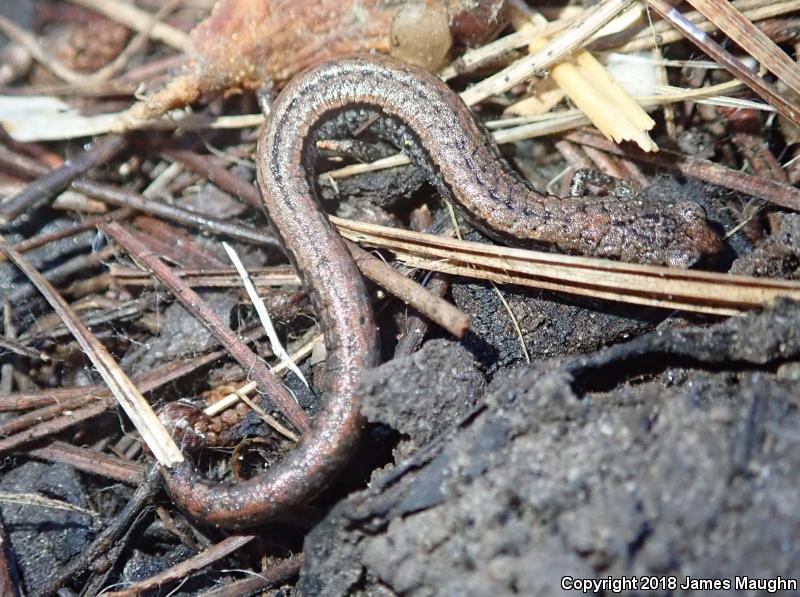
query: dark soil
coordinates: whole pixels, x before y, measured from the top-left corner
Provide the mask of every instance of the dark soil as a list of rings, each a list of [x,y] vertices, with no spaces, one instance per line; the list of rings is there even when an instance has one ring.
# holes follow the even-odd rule
[[[663,330],[588,356],[567,357],[498,374],[486,390],[478,407],[468,408],[482,388],[478,366],[469,364],[464,349],[454,344],[428,343],[418,354],[389,363],[368,375],[363,387],[369,394],[365,411],[372,420],[397,428],[417,450],[402,449],[396,463],[375,478],[369,488],[345,499],[307,536],[298,593],[310,595],[560,595],[562,577],[588,578],[652,576],[732,579],[736,576],[793,578],[800,555],[798,497],[800,398],[800,305],[786,302],[769,311],[708,327]],[[437,416],[454,396],[460,399],[449,407],[454,417]],[[414,391],[403,391],[399,380],[415,380]]]

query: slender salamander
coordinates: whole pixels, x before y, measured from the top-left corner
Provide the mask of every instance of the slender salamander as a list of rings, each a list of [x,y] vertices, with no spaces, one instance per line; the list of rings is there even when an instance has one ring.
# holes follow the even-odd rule
[[[703,209],[691,202],[670,203],[629,199],[579,197],[559,198],[537,192],[501,160],[497,147],[456,94],[445,83],[418,68],[379,56],[343,58],[316,66],[292,81],[276,100],[271,117],[261,132],[257,154],[257,170],[266,210],[307,290],[325,335],[327,358],[323,398],[311,429],[280,463],[252,479],[230,486],[208,482],[189,462],[163,471],[168,491],[178,506],[202,522],[227,527],[249,527],[272,519],[318,494],[342,468],[356,447],[362,422],[355,393],[358,374],[378,361],[377,334],[366,290],[350,253],[328,220],[317,199],[316,178],[317,140],[345,135],[370,122],[369,133],[401,147],[445,197],[455,202],[473,225],[500,242],[526,246],[552,246],[563,251],[625,260],[688,267],[704,254],[717,252],[722,244],[707,224]]]

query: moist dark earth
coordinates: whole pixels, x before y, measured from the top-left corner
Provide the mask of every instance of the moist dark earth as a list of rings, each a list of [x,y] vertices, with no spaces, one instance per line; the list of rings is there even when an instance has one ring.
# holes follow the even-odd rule
[[[800,464],[798,421],[800,386],[800,304],[785,302],[766,312],[707,327],[667,328],[586,356],[558,358],[536,366],[520,366],[499,374],[487,386],[473,355],[463,347],[446,341],[429,342],[415,355],[384,365],[364,379],[367,416],[402,433],[395,465],[375,475],[369,488],[344,499],[305,539],[306,562],[297,589],[300,595],[560,595],[561,577],[596,578],[646,575],[730,579],[736,576],[796,578],[800,554],[797,476]]]

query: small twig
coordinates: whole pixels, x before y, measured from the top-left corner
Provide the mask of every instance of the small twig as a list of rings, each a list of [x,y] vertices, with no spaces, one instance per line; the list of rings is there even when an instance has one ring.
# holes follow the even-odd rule
[[[592,163],[581,148],[570,142],[563,139],[556,142],[555,147],[573,170],[586,169],[592,169]]]
[[[114,60],[93,73],[87,74],[75,71],[64,64],[48,53],[34,36],[4,17],[0,16],[0,29],[10,38],[27,49],[31,56],[58,77],[72,86],[94,87],[109,79],[125,66],[130,57],[141,49],[150,37],[155,38],[154,30],[159,26],[162,18],[180,4],[182,0],[170,0],[161,7],[156,14],[149,17],[149,21],[140,30],[127,46]]]
[[[126,145],[125,137],[118,135],[108,135],[97,141],[91,148],[68,160],[60,167],[51,171],[29,184],[20,192],[0,204],[0,224],[6,224],[24,212],[28,213],[40,206],[60,192],[74,180],[94,166],[105,163],[122,150]]]
[[[427,289],[393,269],[381,260],[374,257],[354,243],[348,242],[348,247],[362,273],[439,325],[458,338],[463,337],[469,326],[469,319],[467,315],[450,303],[432,293]]]
[[[187,150],[171,149],[162,152],[165,157],[179,162],[191,170],[205,177],[210,181],[229,193],[234,194],[246,203],[259,209],[264,208],[258,188],[237,176],[208,157]]]
[[[429,329],[429,320],[416,311],[411,313],[407,312],[403,323],[403,327],[395,348],[394,357],[398,357],[412,354],[418,349]],[[443,298],[449,287],[449,279],[447,275],[435,272],[424,275],[421,284],[434,295]],[[434,232],[438,229],[429,209],[425,206],[413,211],[410,222],[412,230]]]
[[[9,597],[21,597],[23,593],[20,586],[20,579],[11,544],[9,543],[3,520],[0,517],[0,594]]]
[[[769,178],[781,184],[790,184],[787,174],[770,150],[767,142],[762,135],[742,130],[733,122],[734,131],[731,140],[741,152],[754,173],[759,176]]]
[[[109,391],[107,387],[99,385],[49,389],[30,392],[20,392],[7,396],[0,396],[0,412],[29,409],[50,406],[74,399],[80,399],[79,405],[86,405],[100,398],[105,398],[109,396]],[[180,359],[160,365],[151,371],[133,379],[143,393],[151,391],[187,375],[217,360],[227,354],[222,350],[217,350],[191,359]],[[261,335],[261,330],[246,334],[246,338],[249,342]]]
[[[625,173],[617,162],[607,154],[595,148],[585,146],[583,149],[587,156],[593,162],[593,167],[609,176],[620,179],[625,177]]]
[[[429,327],[429,319],[418,312],[408,314],[404,324],[404,328],[395,348],[394,357],[409,355],[416,351],[422,343]],[[430,292],[434,295],[442,298],[447,291],[449,285],[447,276],[434,271],[425,287]]]
[[[104,400],[97,403],[74,410],[50,421],[45,421],[11,437],[0,440],[0,455],[18,449],[25,445],[55,434],[82,422],[89,420],[107,411],[110,407]]]
[[[116,187],[84,179],[76,179],[70,186],[75,190],[98,199],[106,203],[120,207],[127,207],[187,226],[220,234],[248,242],[260,244],[278,249],[282,246],[274,236],[243,225],[229,222],[146,198],[139,194],[123,190]],[[50,170],[31,159],[15,153],[0,145],[0,164],[4,164],[18,172],[30,177],[36,177],[46,175]]]
[[[102,593],[106,597],[131,597],[141,593],[182,579],[194,572],[199,571],[236,551],[251,542],[256,537],[252,535],[241,535],[229,537],[203,551],[197,555],[147,579],[130,584],[125,589],[118,591],[110,591]]]
[[[167,260],[180,265],[184,268],[204,270],[225,268],[227,264],[199,244],[193,236],[161,220],[145,215],[140,215],[133,219],[132,225],[147,236],[149,246]]]
[[[31,250],[62,239],[71,237],[84,231],[94,229],[99,225],[112,221],[120,221],[128,218],[134,213],[133,210],[122,208],[101,216],[90,217],[77,223],[52,231],[47,232],[30,237],[20,242],[13,247],[17,252],[24,253]],[[0,262],[6,261],[5,255],[0,255]]]
[[[97,266],[114,254],[112,249],[110,250],[106,247],[97,252],[91,253],[81,254],[59,264],[43,273],[43,277],[51,283],[59,283],[67,278],[86,271]],[[35,286],[31,284],[25,284],[19,286],[14,292],[9,295],[9,299],[16,303],[36,293]],[[26,338],[29,334],[26,334],[21,337]]]
[[[87,448],[83,448],[60,441],[55,441],[49,445],[39,448],[35,448],[26,452],[27,456],[68,465],[81,471],[131,485],[137,486],[142,483],[145,467],[141,464],[125,460]]]
[[[523,333],[517,318],[508,302],[499,288],[494,281],[489,281],[499,299],[509,316],[518,339],[525,362],[529,364],[531,363],[530,355],[526,345]]]
[[[251,594],[261,589],[286,583],[298,574],[303,564],[304,554],[300,553],[277,563],[271,565],[267,568],[257,573],[253,573],[249,578],[199,594],[198,597],[238,597]]]
[[[30,412],[16,416],[7,420],[0,424],[0,437],[5,438],[21,432],[34,426],[53,419],[68,411],[82,407],[92,402],[92,400],[85,396],[76,396],[69,399],[35,409]],[[107,407],[111,406],[112,402],[107,402]]]
[[[115,223],[104,225],[104,231],[127,250],[132,257],[153,272],[156,277],[170,289],[183,306],[199,320],[209,331],[255,379],[263,391],[267,393],[279,409],[298,430],[305,431],[309,425],[307,416],[284,386],[278,382],[263,363],[210,308],[205,301],[166,266],[137,236]]]
[[[0,349],[4,349],[16,354],[45,361],[49,360],[49,357],[44,353],[31,349],[11,338],[0,336]]]
[[[0,366],[0,400],[12,392],[14,383],[15,364],[13,360],[9,359]],[[2,315],[3,327],[6,339],[16,342],[16,336],[17,332],[13,317],[13,311],[11,302],[6,298],[3,302],[2,307]]]

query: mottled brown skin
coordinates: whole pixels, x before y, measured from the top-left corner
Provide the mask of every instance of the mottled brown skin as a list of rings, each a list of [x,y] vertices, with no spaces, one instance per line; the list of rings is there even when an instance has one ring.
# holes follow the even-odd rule
[[[552,245],[564,251],[643,262],[688,266],[703,254],[717,252],[721,242],[707,226],[702,209],[692,203],[648,203],[636,199],[582,198],[556,198],[535,191],[500,160],[496,147],[472,117],[470,111],[444,83],[419,69],[379,56],[351,58],[321,64],[295,79],[279,97],[259,140],[257,167],[266,209],[309,293],[324,331],[328,355],[323,400],[311,429],[282,462],[262,475],[231,487],[207,482],[189,463],[164,472],[168,491],[178,505],[196,519],[223,527],[245,527],[266,521],[315,496],[346,463],[357,442],[361,422],[355,388],[359,372],[377,363],[376,331],[363,281],[348,251],[316,200],[315,175],[316,141],[334,131],[345,134],[373,114],[385,116],[369,130],[403,148],[445,196],[454,200],[476,226],[497,239],[517,245]]]

